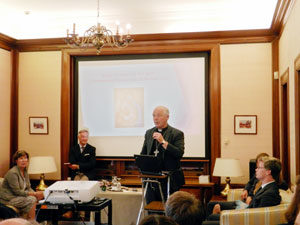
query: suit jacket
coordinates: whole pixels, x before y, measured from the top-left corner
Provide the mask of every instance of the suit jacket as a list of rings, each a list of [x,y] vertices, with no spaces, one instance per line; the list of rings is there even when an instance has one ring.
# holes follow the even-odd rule
[[[181,131],[168,125],[168,126],[164,134],[164,138],[168,143],[167,148],[163,152],[163,169],[168,171],[172,171],[170,178],[170,186],[171,192],[178,190],[185,182],[183,173],[180,165],[180,161],[184,153],[184,133]],[[152,147],[155,143],[153,136],[153,132],[157,132],[157,128],[154,127],[146,131],[145,138],[141,154],[147,155],[151,154]]]
[[[31,187],[29,176],[26,169],[25,169],[24,173],[25,181],[25,189],[23,188],[24,186],[24,180],[21,174],[20,170],[18,166],[14,166],[7,172],[5,176],[1,187],[0,188],[0,202],[2,199],[4,204],[12,199],[16,197],[22,196],[24,197],[28,196],[28,192],[34,192],[34,191]]]
[[[264,187],[264,188],[257,191],[252,200],[248,208],[254,208],[263,207],[274,206],[280,204],[281,200],[281,197],[279,193],[279,189],[277,184],[275,183],[277,182],[272,182]]]
[[[253,197],[255,188],[256,188],[256,184],[257,184],[259,180],[257,179],[255,173],[253,177],[252,175],[252,177],[246,185],[244,189],[248,191],[248,196]],[[288,189],[288,184],[283,180],[279,181],[281,182],[276,182],[279,189],[286,190]]]
[[[258,190],[254,196],[248,208],[254,208],[265,207],[274,206],[280,204],[281,200],[281,196],[279,194],[279,189],[276,183],[277,182],[274,182],[267,185],[262,189]],[[230,201],[226,202],[210,202],[209,205],[211,204],[209,213],[211,213],[212,209],[215,204],[220,204],[221,206],[221,210],[235,209],[236,207],[235,201]],[[219,224],[220,216],[220,214],[210,214],[207,218],[208,222],[203,223],[203,225],[212,224]]]
[[[69,154],[69,162],[72,164],[78,164],[79,166],[79,170],[70,170],[72,180],[76,176],[76,172],[79,172],[84,174],[91,180],[95,179],[96,156],[95,155],[96,148],[88,144],[86,146],[82,153],[81,153],[79,144],[77,144],[70,149]]]

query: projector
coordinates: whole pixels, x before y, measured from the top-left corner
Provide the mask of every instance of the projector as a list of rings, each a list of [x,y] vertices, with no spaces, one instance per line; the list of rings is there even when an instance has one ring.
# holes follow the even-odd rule
[[[45,198],[46,202],[57,204],[61,203],[62,204],[71,204],[75,202],[82,203],[90,202],[100,191],[100,187],[98,181],[57,181],[46,189],[44,193]]]

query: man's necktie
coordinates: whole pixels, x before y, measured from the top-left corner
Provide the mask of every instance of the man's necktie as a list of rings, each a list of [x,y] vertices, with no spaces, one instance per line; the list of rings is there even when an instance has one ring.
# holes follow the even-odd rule
[[[84,147],[82,146],[80,148],[81,150],[81,154],[84,150]]]

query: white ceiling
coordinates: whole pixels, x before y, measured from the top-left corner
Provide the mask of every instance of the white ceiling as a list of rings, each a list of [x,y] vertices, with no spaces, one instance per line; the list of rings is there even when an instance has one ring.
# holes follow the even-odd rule
[[[215,31],[232,30],[261,29],[266,29],[270,28],[277,1],[278,0],[126,0],[100,0],[100,23],[115,32],[115,21],[119,21],[124,28],[127,23],[131,23],[131,34],[137,34],[164,33],[187,32]],[[76,29],[80,35],[91,26],[95,25],[97,21],[97,0],[0,0],[0,32],[16,39],[26,39],[64,37],[67,29],[72,30],[72,24],[76,22]]]

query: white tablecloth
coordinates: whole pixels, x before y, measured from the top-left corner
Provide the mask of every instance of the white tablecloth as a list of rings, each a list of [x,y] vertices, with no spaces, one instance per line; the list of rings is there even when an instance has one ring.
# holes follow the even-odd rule
[[[120,192],[106,191],[105,192],[101,191],[97,196],[98,197],[108,198],[112,199],[112,221],[113,225],[131,225],[136,224],[136,222],[139,210],[141,205],[142,199],[142,194],[141,189],[137,191],[132,191],[132,190]],[[101,215],[101,221],[102,223],[107,221],[107,216],[105,216],[102,210]]]

